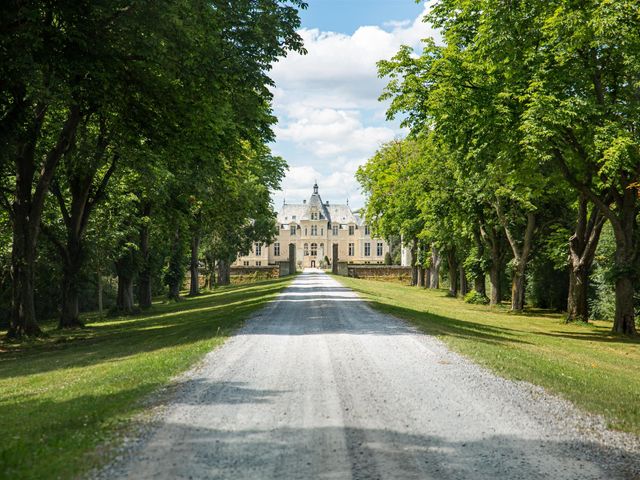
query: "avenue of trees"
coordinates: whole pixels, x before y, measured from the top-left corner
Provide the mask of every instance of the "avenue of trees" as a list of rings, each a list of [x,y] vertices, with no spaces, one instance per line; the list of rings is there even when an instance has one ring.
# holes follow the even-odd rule
[[[526,302],[533,305],[566,309],[568,321],[586,321],[595,317],[613,319],[613,332],[636,335],[640,196],[640,23],[637,0],[618,0],[614,2],[551,0],[494,1],[440,0],[427,17],[443,33],[443,46],[428,39],[420,56],[404,46],[393,59],[379,62],[379,74],[389,80],[381,99],[392,101],[387,116],[401,115],[412,135],[383,146],[357,174],[368,197],[366,213],[379,235],[400,235],[415,255],[415,284],[437,287],[441,267],[449,278],[451,294],[467,293],[470,300],[496,303],[509,298],[512,310],[521,312]]]
[[[269,69],[273,63],[290,51],[304,52],[301,38],[296,33],[299,23],[298,9],[307,7],[302,0],[183,0],[27,1],[7,0],[0,4],[0,324],[12,338],[40,334],[39,320],[59,316],[59,328],[82,326],[79,312],[102,307],[103,298],[114,300],[109,307],[122,314],[151,306],[151,296],[163,293],[177,300],[188,268],[195,273],[201,263],[219,283],[229,282],[229,264],[255,241],[270,241],[275,231],[269,191],[278,187],[287,165],[272,154],[267,146],[273,139]],[[191,284],[191,294],[198,294],[198,280]]]

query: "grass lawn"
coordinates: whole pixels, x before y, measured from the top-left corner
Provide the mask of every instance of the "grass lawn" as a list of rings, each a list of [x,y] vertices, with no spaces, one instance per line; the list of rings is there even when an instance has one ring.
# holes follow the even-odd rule
[[[149,311],[133,317],[104,318],[87,316],[87,329],[70,332],[60,332],[54,329],[54,324],[44,326],[48,334],[46,338],[21,344],[0,344],[0,474],[0,478],[22,479],[51,478],[72,478],[105,460],[96,454],[96,446],[113,438],[132,417],[144,408],[143,398],[169,383],[172,377],[186,370],[213,348],[221,344],[250,314],[264,305],[289,283],[289,278],[227,287],[179,303],[157,304]]]
[[[449,298],[443,290],[428,290],[380,281],[335,277],[345,285],[357,291],[377,309],[408,320],[425,332],[437,336],[454,350],[489,368],[502,376],[517,380],[524,380],[544,387],[562,396],[587,411],[604,415],[612,428],[640,434],[640,341],[615,336],[610,333],[611,323],[597,321],[592,324],[568,325],[562,323],[562,315],[540,311],[533,311],[522,314],[511,314],[503,307],[494,307],[466,304],[462,300]]]

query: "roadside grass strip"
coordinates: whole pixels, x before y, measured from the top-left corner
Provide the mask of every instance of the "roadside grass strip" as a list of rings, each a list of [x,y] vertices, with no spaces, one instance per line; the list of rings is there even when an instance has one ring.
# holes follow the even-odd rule
[[[447,297],[444,290],[428,290],[392,283],[334,276],[344,285],[358,292],[376,309],[410,321],[424,332],[438,337],[454,350],[487,367],[503,377],[530,382],[562,396],[588,412],[602,415],[607,421],[610,428],[640,434],[640,341],[611,334],[611,323],[598,321],[587,324],[563,324],[563,315],[541,310],[533,310],[520,314],[511,314],[506,308],[466,304],[461,300]]]
[[[254,312],[262,307],[290,283],[291,279],[280,279],[227,287],[176,303],[156,303],[150,310],[135,316],[107,318],[92,314],[85,317],[87,328],[73,331],[57,331],[54,323],[44,324],[47,337],[19,344],[0,342],[0,430],[3,436],[0,445],[0,478],[23,479],[50,478],[72,478],[108,460],[112,452],[110,447],[97,452],[96,447],[116,442],[119,432],[125,431],[133,416],[144,410],[150,395],[170,383],[172,378],[191,367],[208,352],[218,346]]]

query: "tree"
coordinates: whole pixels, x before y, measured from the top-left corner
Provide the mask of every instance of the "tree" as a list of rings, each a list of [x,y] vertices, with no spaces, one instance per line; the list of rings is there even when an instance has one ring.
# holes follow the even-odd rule
[[[638,246],[637,218],[640,206],[637,183],[640,175],[640,155],[637,114],[640,102],[637,92],[637,78],[640,71],[640,40],[638,33],[637,2],[625,0],[616,3],[592,1],[572,4],[557,1],[543,3],[541,38],[536,51],[529,49],[537,66],[529,91],[526,131],[529,144],[546,154],[546,158],[557,166],[569,184],[579,192],[581,205],[587,200],[601,213],[591,211],[592,220],[585,220],[587,206],[580,205],[580,216],[572,243],[572,257],[573,283],[585,286],[585,272],[591,264],[601,221],[598,216],[603,215],[611,224],[616,242],[615,261],[616,310],[613,331],[632,335],[636,333],[634,304],[633,300]],[[586,315],[581,289],[569,301],[576,306],[570,308],[570,316],[582,317]]]
[[[238,0],[231,6],[227,1],[153,2],[144,0],[128,6],[114,1],[91,4],[54,3],[26,5],[12,0],[0,6],[0,137],[3,141],[0,156],[0,204],[9,214],[12,225],[12,319],[9,336],[39,334],[34,307],[33,283],[38,234],[44,226],[65,264],[63,304],[60,326],[78,326],[78,273],[84,260],[83,243],[86,229],[97,204],[105,197],[115,169],[128,164],[132,173],[154,163],[172,169],[171,157],[186,170],[198,164],[213,178],[225,175],[219,160],[221,153],[238,150],[245,141],[257,147],[273,139],[269,72],[272,63],[292,49],[304,54],[301,37],[295,32],[300,24],[297,9],[307,7],[301,0]],[[123,285],[119,290],[120,304],[127,310],[131,305],[138,249],[142,257],[142,304],[150,305],[149,234],[153,212],[152,198],[138,189],[138,239],[129,232],[118,242],[121,254],[116,262]],[[62,221],[42,222],[49,192],[55,195]]]

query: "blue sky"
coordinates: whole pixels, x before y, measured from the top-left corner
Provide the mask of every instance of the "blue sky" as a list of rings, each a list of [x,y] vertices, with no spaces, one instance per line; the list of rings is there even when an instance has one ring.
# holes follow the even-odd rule
[[[423,10],[423,6],[411,0],[310,0],[308,9],[304,10],[301,15],[304,28],[317,28],[324,31],[334,31],[351,35],[359,27],[365,25],[382,25],[391,20],[400,20],[415,19]]]
[[[385,84],[384,80],[377,78],[376,61],[394,56],[402,43],[420,49],[421,39],[435,35],[430,26],[421,21],[426,7],[411,0],[310,0],[308,9],[301,14],[303,24],[300,31],[308,51],[306,56],[292,54],[275,65],[271,75],[277,84],[274,90],[274,110],[279,119],[275,132],[277,140],[272,147],[274,153],[283,156],[290,166],[281,191],[274,194],[274,205],[279,209],[285,197],[287,202],[300,202],[310,195],[314,180],[318,181],[322,198],[336,203],[342,203],[348,198],[355,209],[365,204],[354,176],[356,169],[372,156],[381,144],[403,135],[397,124],[385,121],[386,106],[377,100]]]

